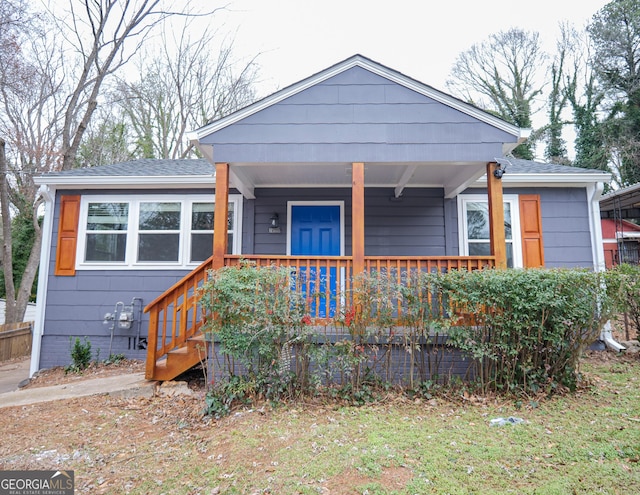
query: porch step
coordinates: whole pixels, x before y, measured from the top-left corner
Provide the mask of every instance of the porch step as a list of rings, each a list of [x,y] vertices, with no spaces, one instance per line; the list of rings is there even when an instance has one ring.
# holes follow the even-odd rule
[[[201,363],[205,352],[205,343],[203,334],[198,334],[193,337],[188,339],[185,345],[169,352],[164,358],[157,361],[153,371],[153,376],[146,379],[165,381],[171,380],[191,368]]]

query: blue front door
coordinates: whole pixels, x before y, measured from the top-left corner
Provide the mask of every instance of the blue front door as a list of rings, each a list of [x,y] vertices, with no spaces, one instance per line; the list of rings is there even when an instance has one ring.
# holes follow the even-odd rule
[[[291,255],[310,256],[341,256],[341,207],[337,205],[291,205]],[[310,310],[311,314],[320,318],[333,317],[335,313],[336,303],[336,268],[330,268],[328,272],[326,268],[320,268],[319,278],[315,267],[311,267],[308,274],[306,268],[299,270],[297,283],[300,283],[303,294],[307,294],[307,290],[312,299]],[[327,312],[327,294],[330,298],[328,315]]]

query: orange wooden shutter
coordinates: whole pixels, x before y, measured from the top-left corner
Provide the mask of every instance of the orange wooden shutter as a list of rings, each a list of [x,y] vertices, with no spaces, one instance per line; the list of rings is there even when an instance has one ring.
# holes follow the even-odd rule
[[[80,206],[80,195],[66,195],[61,197],[60,206],[60,215],[58,233],[58,241],[56,253],[55,275],[62,276],[71,276],[75,275],[75,264],[78,229]]]
[[[542,225],[540,203],[540,195],[520,195],[519,200],[521,231],[523,255],[523,265],[527,268],[544,267],[544,249],[542,231]]]

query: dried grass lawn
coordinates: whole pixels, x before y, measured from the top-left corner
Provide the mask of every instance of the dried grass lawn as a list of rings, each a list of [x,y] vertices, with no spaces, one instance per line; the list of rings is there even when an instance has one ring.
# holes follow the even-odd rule
[[[582,367],[588,384],[574,395],[559,396],[545,401],[534,398],[519,403],[509,400],[461,395],[414,401],[392,393],[377,403],[361,407],[330,403],[310,402],[289,404],[273,409],[266,404],[235,411],[230,417],[217,421],[202,416],[203,390],[198,375],[189,377],[194,396],[121,399],[103,395],[0,409],[0,469],[73,469],[76,477],[76,493],[107,494],[359,494],[524,493],[548,494],[599,493],[622,494],[640,493],[640,358],[601,352],[587,356]],[[94,368],[80,378],[55,370],[41,375],[30,387],[94,377],[101,374],[140,371],[142,363],[126,362],[118,366]],[[490,426],[490,419],[510,416],[522,418],[523,424],[501,427]]]

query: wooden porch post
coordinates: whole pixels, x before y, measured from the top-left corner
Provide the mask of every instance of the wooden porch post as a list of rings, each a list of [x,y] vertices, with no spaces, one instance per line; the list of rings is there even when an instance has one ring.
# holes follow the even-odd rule
[[[353,275],[356,276],[365,271],[364,254],[365,247],[364,226],[364,162],[352,163],[352,246],[353,268]]]
[[[212,268],[217,269],[224,266],[224,257],[227,251],[228,227],[228,208],[229,186],[229,167],[228,163],[216,163],[216,175],[215,194],[214,217],[213,254],[213,259]]]
[[[364,252],[365,243],[364,240],[364,163],[355,161],[352,165],[352,269],[353,283],[352,281],[353,299],[352,303],[355,310],[355,318],[358,322],[362,316],[362,312],[361,295],[359,291],[360,285],[358,277],[365,271]]]
[[[507,264],[504,222],[504,210],[502,180],[494,176],[494,172],[500,165],[494,162],[487,163],[487,183],[488,203],[489,211],[491,255],[495,256],[496,269],[507,269]]]

